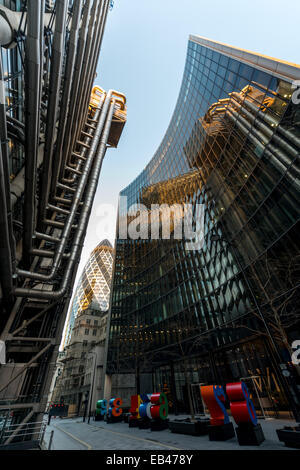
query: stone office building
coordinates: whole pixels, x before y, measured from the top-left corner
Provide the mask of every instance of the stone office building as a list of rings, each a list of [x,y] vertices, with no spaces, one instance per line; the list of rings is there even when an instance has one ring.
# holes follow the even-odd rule
[[[107,313],[100,310],[98,302],[92,301],[88,308],[76,317],[71,336],[70,342],[65,349],[65,357],[59,360],[63,365],[63,370],[56,382],[52,398],[52,402],[63,402],[69,405],[69,415],[78,416],[88,412],[88,404],[84,400],[91,400],[90,407],[93,412],[95,408],[96,401],[102,397],[103,393],[101,386],[104,357],[104,348],[106,335],[107,319]]]

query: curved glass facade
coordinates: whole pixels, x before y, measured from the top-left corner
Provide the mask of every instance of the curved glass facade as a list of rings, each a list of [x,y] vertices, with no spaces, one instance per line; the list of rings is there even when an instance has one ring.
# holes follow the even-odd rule
[[[108,358],[108,373],[152,374],[153,391],[168,388],[178,409],[184,409],[187,398],[186,383],[226,383],[248,377],[255,376],[271,406],[288,407],[279,366],[280,362],[287,364],[294,381],[292,386],[296,396],[299,391],[299,377],[290,363],[290,343],[300,337],[299,320],[299,295],[296,288],[299,284],[299,193],[300,106],[293,103],[292,80],[300,77],[300,67],[286,65],[287,72],[278,73],[280,62],[258,56],[191,36],[188,44],[186,64],[178,100],[168,129],[156,153],[146,168],[120,195],[128,197],[128,207],[134,203],[153,204],[205,204],[204,246],[201,250],[185,251],[185,240],[122,240],[117,237]],[[146,393],[142,383],[136,386]]]
[[[100,310],[104,312],[109,310],[110,288],[112,275],[113,249],[110,242],[107,240],[103,240],[92,252],[88,261],[85,266],[77,285],[76,289],[76,293],[72,304],[69,323],[66,335],[66,344],[68,344],[70,340],[73,326],[74,326],[75,318],[88,308],[93,300],[95,302],[99,305]]]

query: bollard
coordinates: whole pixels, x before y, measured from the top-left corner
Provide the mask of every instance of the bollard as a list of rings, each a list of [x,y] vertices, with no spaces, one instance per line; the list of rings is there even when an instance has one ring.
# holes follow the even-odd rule
[[[52,440],[53,440],[54,430],[52,430],[50,436],[49,444],[48,446],[48,450],[51,450]]]

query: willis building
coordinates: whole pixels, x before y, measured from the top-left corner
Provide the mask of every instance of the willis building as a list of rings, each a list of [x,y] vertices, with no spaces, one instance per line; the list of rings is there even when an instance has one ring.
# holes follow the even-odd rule
[[[125,399],[136,393],[168,392],[170,408],[177,412],[189,410],[188,387],[191,392],[194,410],[200,409],[199,384],[226,384],[243,378],[251,390],[259,412],[278,416],[279,411],[299,413],[300,380],[298,368],[291,363],[292,343],[300,337],[299,268],[300,113],[299,92],[294,82],[300,79],[300,66],[235,48],[197,36],[189,36],[186,63],[180,93],[169,127],[156,153],[144,170],[120,195],[127,197],[127,207],[119,207],[119,216],[126,217],[124,210],[136,203],[143,204],[150,212],[151,204],[204,204],[203,248],[195,250],[186,250],[186,240],[172,239],[125,239],[117,234],[106,373],[107,389]]]

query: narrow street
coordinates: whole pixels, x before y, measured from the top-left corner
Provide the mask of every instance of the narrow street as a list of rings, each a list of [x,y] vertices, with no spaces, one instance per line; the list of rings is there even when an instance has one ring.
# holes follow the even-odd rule
[[[128,424],[123,423],[106,424],[106,422],[96,422],[91,419],[90,424],[82,423],[82,418],[68,419],[56,419],[51,420],[51,424],[47,427],[44,440],[45,444],[44,448],[48,449],[51,431],[54,431],[51,450],[159,450],[164,451],[169,450],[173,451],[190,450],[247,450],[251,449],[268,450],[282,450],[289,449],[279,441],[276,433],[276,429],[281,428],[285,425],[290,425],[290,422],[286,420],[267,420],[261,422],[266,439],[259,447],[254,447],[244,446],[240,447],[236,438],[223,442],[210,442],[207,436],[191,436],[179,434],[174,434],[167,430],[153,432],[149,429],[141,430],[138,428],[129,428]]]

